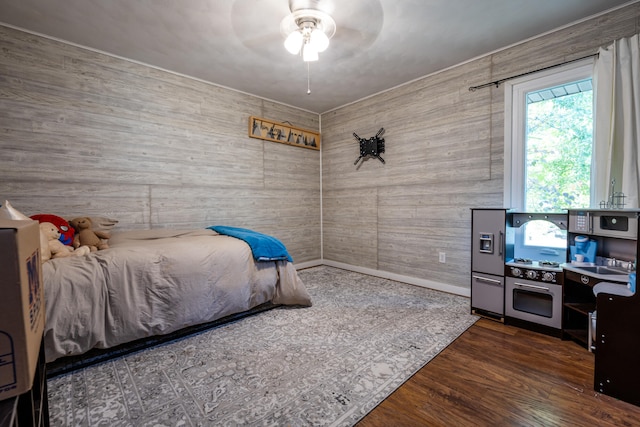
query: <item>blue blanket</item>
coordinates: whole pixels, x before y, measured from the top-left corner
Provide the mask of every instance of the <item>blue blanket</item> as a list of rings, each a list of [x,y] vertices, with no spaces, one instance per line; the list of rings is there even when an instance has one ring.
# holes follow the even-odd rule
[[[206,227],[215,231],[220,234],[226,235],[240,239],[244,241],[250,246],[253,256],[256,261],[267,261],[286,260],[293,262],[292,258],[289,254],[284,244],[274,237],[257,232],[252,230],[234,227],[217,225]]]

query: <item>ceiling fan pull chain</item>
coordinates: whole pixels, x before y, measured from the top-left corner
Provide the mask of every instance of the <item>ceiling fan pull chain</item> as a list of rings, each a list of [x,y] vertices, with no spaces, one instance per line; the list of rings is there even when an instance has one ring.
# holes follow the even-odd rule
[[[311,63],[307,62],[307,83],[308,85],[307,92],[308,96],[311,92],[310,89],[310,64]]]

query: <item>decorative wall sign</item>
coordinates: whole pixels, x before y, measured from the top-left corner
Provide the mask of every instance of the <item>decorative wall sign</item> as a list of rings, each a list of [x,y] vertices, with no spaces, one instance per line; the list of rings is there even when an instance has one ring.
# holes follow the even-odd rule
[[[313,131],[294,127],[288,124],[274,122],[274,121],[253,116],[249,116],[249,123],[248,136],[254,138],[297,146],[316,150],[320,150],[320,133]]]

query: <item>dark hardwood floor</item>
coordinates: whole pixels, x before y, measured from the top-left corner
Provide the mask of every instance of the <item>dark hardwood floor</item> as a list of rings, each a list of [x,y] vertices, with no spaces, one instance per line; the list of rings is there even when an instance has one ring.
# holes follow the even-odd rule
[[[593,386],[594,355],[576,343],[510,326],[482,318],[356,425],[360,427],[393,426],[640,426],[640,408],[594,391]]]

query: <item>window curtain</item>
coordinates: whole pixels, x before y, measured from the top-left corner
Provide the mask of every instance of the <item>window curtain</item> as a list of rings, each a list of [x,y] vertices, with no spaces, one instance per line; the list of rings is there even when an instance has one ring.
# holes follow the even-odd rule
[[[594,180],[591,187],[595,189],[592,205],[599,208],[601,203],[610,201],[613,180],[615,180],[615,192],[625,193],[625,208],[638,208],[640,183],[640,153],[638,146],[640,135],[640,70],[639,35],[637,34],[629,38],[623,38],[604,48],[600,48],[594,71],[595,118],[593,162]]]

